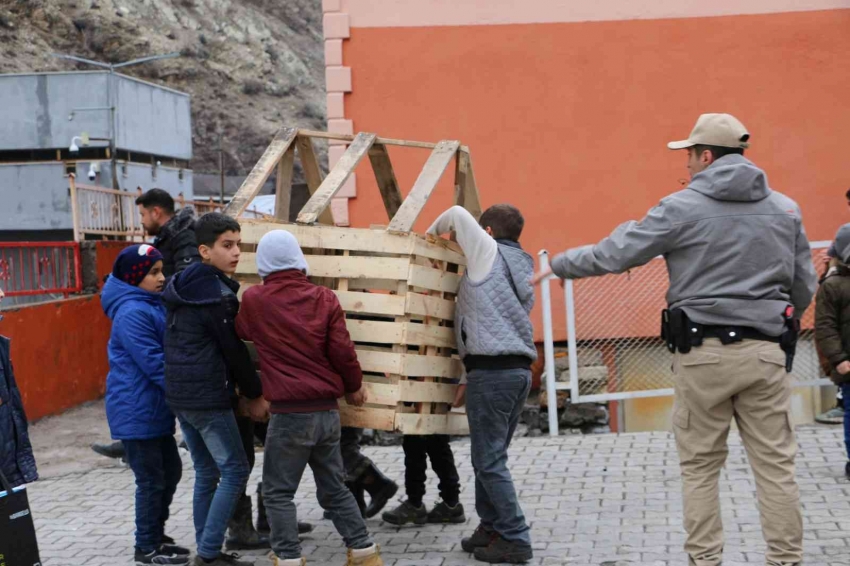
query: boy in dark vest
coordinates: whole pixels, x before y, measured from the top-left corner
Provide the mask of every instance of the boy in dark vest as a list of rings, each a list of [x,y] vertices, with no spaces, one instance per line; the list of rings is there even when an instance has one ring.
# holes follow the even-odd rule
[[[507,451],[531,385],[531,365],[537,356],[529,314],[535,301],[531,280],[535,263],[518,242],[525,222],[518,209],[508,204],[498,204],[487,209],[478,221],[464,208],[456,206],[443,213],[428,230],[428,234],[437,235],[453,231],[467,258],[467,267],[458,289],[455,322],[458,350],[467,372],[466,383],[459,387],[455,406],[463,406],[465,395],[470,429],[472,461],[475,472],[476,509],[481,522],[473,535],[462,540],[462,548],[480,561],[492,563],[523,563],[533,558],[530,535],[507,464]]]

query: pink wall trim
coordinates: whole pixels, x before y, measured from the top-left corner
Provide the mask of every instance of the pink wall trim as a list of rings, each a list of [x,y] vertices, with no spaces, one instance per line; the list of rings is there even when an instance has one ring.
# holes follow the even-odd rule
[[[351,68],[344,66],[343,49],[342,43],[350,37],[350,17],[341,0],[322,0],[323,14],[323,27],[325,42],[325,72],[327,96],[327,113],[328,123],[327,128],[329,132],[347,134],[353,134],[353,122],[345,118],[345,93],[351,93],[352,87]],[[331,202],[330,209],[336,225],[349,226],[349,211],[348,206],[349,198],[356,198],[356,175],[352,174]],[[347,143],[331,140],[329,147],[329,165],[332,169],[347,148]]]
[[[841,9],[850,9],[850,0],[595,0],[591,1],[573,0],[340,0],[341,11],[350,15],[350,27],[410,27],[560,23],[568,22],[684,18]]]

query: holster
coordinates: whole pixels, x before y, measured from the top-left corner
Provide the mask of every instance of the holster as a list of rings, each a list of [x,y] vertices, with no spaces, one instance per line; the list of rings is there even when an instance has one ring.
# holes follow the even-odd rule
[[[685,354],[689,353],[692,347],[701,345],[704,338],[704,326],[690,321],[683,309],[678,308],[674,309],[664,309],[662,312],[662,322],[661,335],[668,349],[672,353],[679,352]]]

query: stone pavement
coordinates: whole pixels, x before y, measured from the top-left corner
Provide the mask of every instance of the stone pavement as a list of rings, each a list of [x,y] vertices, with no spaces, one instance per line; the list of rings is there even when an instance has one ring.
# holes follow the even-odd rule
[[[673,439],[667,432],[618,435],[567,436],[558,438],[518,438],[511,451],[511,466],[527,517],[531,523],[536,565],[687,565],[682,546],[680,483]],[[116,466],[34,483],[29,490],[44,566],[115,565],[133,564],[133,475],[127,468]],[[840,427],[799,427],[798,475],[804,507],[806,566],[850,564],[850,484],[843,478],[844,452]],[[462,499],[469,519],[466,525],[396,528],[372,518],[368,524],[383,552],[386,565],[445,566],[477,563],[460,549],[459,540],[475,528],[472,472],[467,441],[453,444],[464,488]],[[754,497],[754,484],[738,435],[730,435],[731,450],[720,488],[727,539],[725,564],[763,564],[763,549]],[[344,565],[345,549],[329,521],[322,521],[311,474],[307,472],[297,498],[299,518],[316,523],[316,530],[302,542],[310,564]],[[191,493],[193,477],[189,455],[183,452],[185,472],[173,506],[167,532],[192,548]],[[367,448],[365,452],[396,481],[403,479],[403,455],[400,447]],[[258,460],[249,489],[253,492],[260,477],[262,454]],[[428,501],[437,498],[436,482],[429,471]],[[270,564],[262,552],[244,553],[260,564]]]

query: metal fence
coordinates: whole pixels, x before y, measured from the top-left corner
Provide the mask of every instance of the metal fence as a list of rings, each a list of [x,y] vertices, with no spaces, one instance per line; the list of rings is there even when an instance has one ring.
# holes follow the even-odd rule
[[[72,293],[82,292],[81,262],[79,244],[71,242],[0,242],[0,287],[9,298],[43,295],[60,295],[66,297]]]
[[[631,270],[627,273],[565,282],[564,289],[566,310],[567,348],[557,352],[553,341],[550,282],[542,285],[547,388],[553,403],[556,390],[569,390],[571,402],[603,402],[643,397],[673,395],[672,357],[660,336],[660,311],[666,307],[665,295],[668,287],[668,276],[664,259],[656,258],[644,266]],[[795,358],[793,375],[796,385],[816,386],[831,383],[822,375],[814,343],[814,303],[802,317],[802,330]],[[816,242],[812,245],[814,257],[830,242]],[[548,255],[541,251],[541,266],[548,266]],[[556,363],[556,355],[564,361]],[[565,372],[556,368],[565,366]]]
[[[69,175],[69,187],[71,195],[74,235],[75,241],[85,240],[87,235],[109,238],[118,238],[133,241],[144,241],[147,237],[144,230],[135,200],[143,193],[140,187],[137,191],[124,191],[77,183],[74,175]],[[211,212],[220,212],[223,206],[211,198],[206,201],[185,200],[181,192],[175,200],[175,208],[179,210],[187,205],[193,207],[199,216]],[[250,217],[265,217],[258,210],[248,209],[243,216]]]

